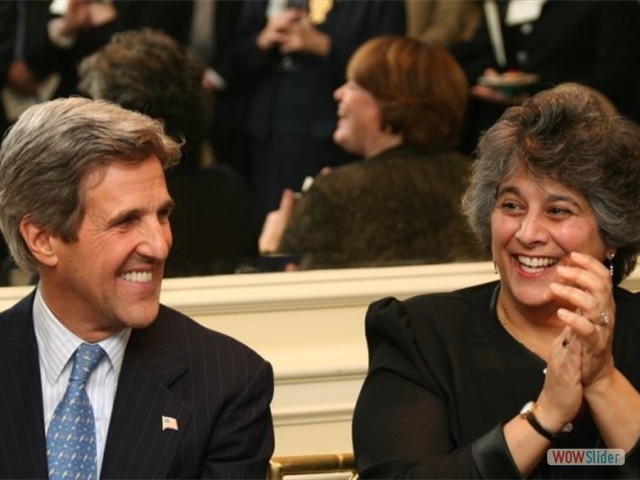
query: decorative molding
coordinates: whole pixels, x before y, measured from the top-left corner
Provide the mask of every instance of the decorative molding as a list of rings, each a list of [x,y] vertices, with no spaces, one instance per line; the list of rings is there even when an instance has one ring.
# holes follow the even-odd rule
[[[497,278],[490,262],[437,265],[333,270],[321,270],[301,272],[269,273],[177,279],[166,279],[162,301],[188,314],[208,314],[237,313],[239,309],[246,312],[321,308],[325,306],[338,307],[360,305],[388,295],[403,297],[431,291],[447,290]]]

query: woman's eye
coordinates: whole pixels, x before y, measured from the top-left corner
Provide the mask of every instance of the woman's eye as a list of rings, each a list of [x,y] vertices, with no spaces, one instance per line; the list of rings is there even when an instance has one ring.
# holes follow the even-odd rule
[[[556,216],[567,215],[571,214],[571,211],[565,208],[557,207],[552,207],[548,210],[550,214]]]
[[[507,210],[515,210],[519,209],[519,207],[518,203],[511,201],[505,201],[501,203],[501,208]]]

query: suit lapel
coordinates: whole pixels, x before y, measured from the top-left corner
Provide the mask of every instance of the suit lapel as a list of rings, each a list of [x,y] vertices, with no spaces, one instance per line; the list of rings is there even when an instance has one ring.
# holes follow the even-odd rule
[[[33,293],[4,313],[0,319],[0,326],[2,333],[0,340],[0,460],[0,474],[0,478],[42,478],[47,476],[47,467],[41,384],[37,345],[33,325],[32,309]]]
[[[132,332],[121,371],[108,434],[101,474],[102,478],[166,478],[185,431],[191,419],[191,408],[172,390],[187,371],[187,364],[180,349],[176,344],[166,309],[162,308],[159,317],[148,329]],[[163,416],[169,419],[163,431]]]

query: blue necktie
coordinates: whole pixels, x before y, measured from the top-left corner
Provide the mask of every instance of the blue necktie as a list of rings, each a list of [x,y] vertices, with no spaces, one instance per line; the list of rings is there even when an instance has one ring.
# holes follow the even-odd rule
[[[64,479],[95,480],[97,476],[95,426],[95,421],[92,407],[85,389],[85,384],[91,372],[106,353],[100,346],[83,343],[75,352],[72,371],[67,388],[62,400],[56,407],[46,435],[49,476],[50,480]]]

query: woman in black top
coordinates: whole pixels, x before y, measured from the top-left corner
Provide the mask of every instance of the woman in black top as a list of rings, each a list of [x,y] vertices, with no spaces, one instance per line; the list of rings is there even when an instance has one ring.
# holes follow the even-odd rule
[[[640,141],[639,126],[622,118],[595,92],[579,85],[562,85],[531,98],[521,106],[511,108],[481,140],[471,182],[462,204],[473,229],[491,248],[500,281],[448,293],[421,296],[402,302],[388,297],[371,305],[366,320],[370,367],[353,416],[353,440],[358,470],[362,478],[626,478],[640,476],[640,454],[637,445],[640,434],[640,365],[636,358],[640,337],[640,298],[616,285],[634,269],[640,244]],[[616,465],[556,466],[550,448],[621,449]]]

